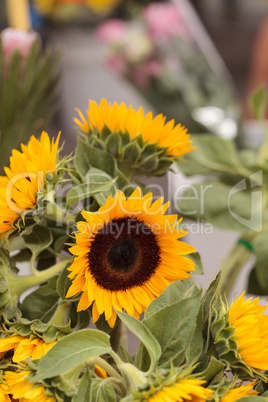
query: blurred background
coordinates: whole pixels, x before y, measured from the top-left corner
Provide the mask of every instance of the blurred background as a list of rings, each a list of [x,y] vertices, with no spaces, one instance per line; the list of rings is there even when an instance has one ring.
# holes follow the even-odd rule
[[[260,59],[258,48],[268,9],[267,0],[227,0],[223,2],[219,0],[178,0],[161,2],[125,0],[33,0],[29,3],[31,8],[31,26],[41,34],[43,46],[47,45],[61,52],[60,66],[61,82],[52,130],[56,132],[61,130],[66,140],[65,151],[70,152],[75,144],[75,133],[72,122],[75,106],[84,111],[87,107],[89,97],[98,101],[103,97],[110,101],[123,101],[136,107],[142,106],[147,110],[163,113],[188,127],[190,133],[211,131],[225,138],[238,138],[241,134],[241,119],[251,117],[246,107],[246,101],[248,94],[258,81],[262,81],[257,62],[266,63]],[[10,25],[7,5],[15,0],[1,0],[1,30]],[[211,111],[210,106],[222,109]]]

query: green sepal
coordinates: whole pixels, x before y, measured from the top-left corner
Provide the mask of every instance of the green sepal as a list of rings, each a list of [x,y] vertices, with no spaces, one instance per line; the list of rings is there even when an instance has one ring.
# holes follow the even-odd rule
[[[156,170],[158,166],[158,159],[156,155],[150,155],[142,161],[143,162],[138,165],[140,166],[138,166],[141,171],[152,172]]]
[[[135,141],[133,141],[125,146],[122,156],[125,161],[126,159],[129,163],[133,163],[137,161],[141,156],[141,150],[137,142]]]
[[[64,392],[64,394],[71,397],[76,395],[79,382],[79,378],[84,367],[85,367],[85,363],[84,362],[70,370],[59,375],[55,377],[51,380],[51,385],[59,390]]]
[[[17,275],[16,275],[18,271],[13,261],[3,249],[0,249],[0,320],[2,313],[5,313],[7,317],[12,318],[16,313],[16,308],[19,296],[18,294],[14,294],[10,286],[9,279],[16,281]]]
[[[105,142],[108,137],[111,133],[111,130],[106,126],[105,125],[99,134],[100,140],[103,142]],[[95,134],[95,137],[98,136],[98,130],[96,129],[94,129],[93,134]],[[92,134],[89,134],[89,138],[91,135]]]
[[[11,336],[18,335],[29,338],[33,338],[37,337],[43,339],[47,343],[53,342],[60,339],[66,335],[72,333],[70,322],[66,325],[62,326],[48,323],[46,324],[39,320],[33,320],[31,321],[23,317],[19,316],[17,321],[9,321],[5,316],[5,324],[2,329],[2,333],[6,336],[10,337]]]
[[[113,155],[113,156],[118,157],[120,153],[121,141],[121,137],[119,133],[115,131],[114,132],[110,134],[107,138],[105,142],[105,150]]]

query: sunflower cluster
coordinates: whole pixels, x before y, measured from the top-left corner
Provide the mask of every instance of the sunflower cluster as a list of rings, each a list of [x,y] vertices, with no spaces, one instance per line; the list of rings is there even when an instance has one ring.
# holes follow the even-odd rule
[[[246,397],[248,402],[268,400],[268,324],[265,306],[261,306],[258,299],[247,299],[243,293],[230,305],[222,300],[220,274],[204,295],[192,276],[201,260],[194,248],[181,239],[187,234],[179,216],[169,211],[170,203],[158,198],[144,186],[136,186],[135,179],[142,174],[152,176],[167,173],[171,163],[192,150],[191,142],[185,128],[166,121],[162,115],[155,117],[122,104],[108,104],[104,99],[100,104],[90,101],[86,119],[80,111],[78,142],[73,158],[60,158],[59,135],[55,141],[43,132],[40,139],[33,137],[19,150],[13,150],[9,164],[0,180],[0,402],[76,402],[80,401],[143,402],[234,402]],[[141,341],[135,356],[131,356],[125,347],[126,328]],[[32,272],[30,275],[21,275],[20,262],[27,263]],[[96,328],[89,328],[91,318]]]

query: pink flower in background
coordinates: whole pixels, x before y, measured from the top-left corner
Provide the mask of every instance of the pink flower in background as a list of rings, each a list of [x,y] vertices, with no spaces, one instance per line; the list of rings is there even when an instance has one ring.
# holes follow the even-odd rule
[[[120,55],[110,55],[107,60],[106,63],[107,67],[111,70],[117,74],[122,75],[126,72],[126,66],[125,62]]]
[[[126,24],[124,21],[117,19],[111,19],[106,22],[102,24],[97,28],[96,33],[97,37],[100,41],[104,43],[113,45],[114,44],[119,44],[124,40],[124,36],[126,31]]]
[[[163,67],[159,60],[150,60],[147,65],[147,72],[151,77],[158,78],[160,75],[163,69]]]
[[[132,75],[134,81],[139,87],[144,88],[149,84],[149,79],[148,72],[144,66],[135,66],[137,67],[133,68]]]
[[[38,33],[34,31],[29,32],[24,30],[9,28],[5,28],[1,33],[1,37],[3,50],[4,60],[8,63],[12,54],[13,54],[15,50],[18,50],[23,60],[25,60],[33,44],[36,40],[40,41],[40,37]]]
[[[146,7],[143,14],[143,17],[148,26],[149,32],[152,38],[159,41],[168,39],[178,35],[186,34],[186,28],[183,21],[178,8],[174,4],[170,3],[152,3]]]

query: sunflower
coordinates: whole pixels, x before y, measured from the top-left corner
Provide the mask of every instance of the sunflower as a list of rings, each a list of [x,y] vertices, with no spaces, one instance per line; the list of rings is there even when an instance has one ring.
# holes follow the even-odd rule
[[[0,401],[3,402],[11,402],[11,400],[8,394],[9,394],[9,388],[6,384],[2,383],[0,383]]]
[[[32,372],[28,371],[16,372],[6,371],[4,375],[4,380],[9,388],[11,394],[14,399],[18,399],[21,402],[36,402],[34,401],[43,402],[56,402],[56,399],[52,396],[47,395],[44,386],[28,382],[27,377]]]
[[[67,293],[68,298],[82,292],[78,307],[78,311],[87,309],[93,302],[92,314],[95,323],[103,312],[110,326],[114,326],[117,315],[115,309],[120,311],[125,310],[129,315],[139,318],[141,314],[154,299],[161,294],[168,285],[177,280],[183,280],[190,276],[189,272],[194,270],[194,263],[182,255],[193,252],[194,248],[176,239],[183,236],[188,232],[176,228],[178,221],[177,215],[164,215],[169,206],[169,203],[162,205],[163,199],[159,199],[152,204],[152,193],[142,196],[140,188],[137,188],[127,200],[124,195],[119,189],[114,198],[108,197],[105,205],[100,208],[97,213],[83,211],[82,215],[85,221],[77,222],[76,245],[70,248],[70,252],[76,256],[72,265],[68,269],[72,273],[68,275],[73,281]]]
[[[254,299],[252,298],[246,300],[244,293],[231,305],[229,312],[229,320],[232,327],[235,328],[234,336],[239,347],[239,353],[242,359],[248,366],[262,370],[268,370],[268,316],[263,314],[268,307],[259,305],[259,298]]]
[[[212,390],[202,387],[202,385],[207,381],[192,379],[183,379],[177,382],[170,386],[166,386],[159,390],[153,395],[146,399],[147,402],[176,402],[180,401],[181,402],[185,401],[190,402],[190,401],[195,402],[204,402],[213,395]]]
[[[220,359],[226,362],[228,368],[240,375],[240,378],[250,380],[258,378],[267,382],[268,378],[264,370],[268,370],[268,315],[263,315],[267,307],[259,305],[259,298],[254,298],[246,299],[244,291],[241,296],[229,306],[221,301],[221,305],[214,312],[215,316],[213,320],[211,328],[214,339],[216,349]]]
[[[257,384],[254,382],[243,386],[233,389],[225,394],[223,398],[222,397],[221,402],[235,402],[239,400],[241,398],[245,396],[257,395],[259,393],[256,391],[251,389]]]
[[[194,149],[191,145],[192,143],[189,139],[189,134],[187,134],[187,129],[179,124],[174,127],[174,119],[166,123],[166,119],[161,113],[154,118],[152,112],[145,115],[142,107],[137,111],[130,106],[128,108],[123,102],[119,105],[116,103],[108,104],[106,100],[102,98],[99,107],[95,101],[89,100],[89,108],[87,112],[87,120],[83,115],[80,110],[77,109],[81,120],[75,118],[74,120],[82,132],[88,134],[92,133],[94,129],[101,133],[104,128],[109,129],[111,133],[115,132],[128,133],[132,140],[141,135],[143,142],[150,144],[155,144],[160,148],[165,149],[168,156],[176,158],[185,154]]]
[[[43,339],[37,337],[33,338],[29,338],[18,335],[12,336],[0,339],[0,355],[1,357],[14,348],[14,354],[12,358],[13,362],[20,362],[30,357],[34,359],[39,359],[43,357],[51,348],[56,342],[51,342],[47,343],[43,341]]]
[[[21,145],[22,152],[13,149],[10,159],[10,167],[5,168],[6,176],[0,176],[0,235],[10,230],[15,220],[19,218],[21,213],[30,209],[36,205],[37,192],[42,188],[46,173],[55,171],[56,166],[59,137],[51,142],[47,133],[43,132],[39,141],[33,135],[27,145]]]

